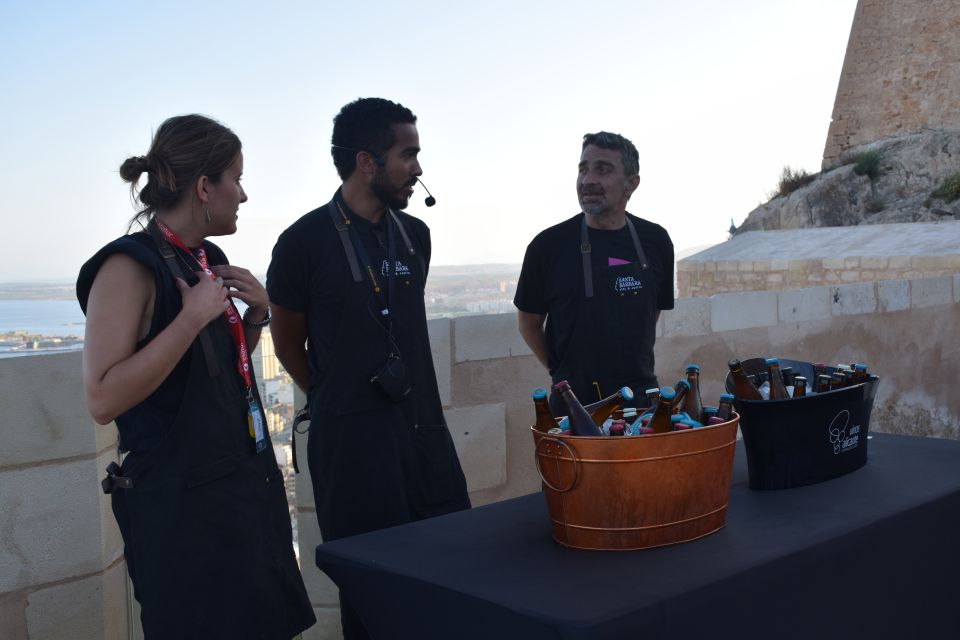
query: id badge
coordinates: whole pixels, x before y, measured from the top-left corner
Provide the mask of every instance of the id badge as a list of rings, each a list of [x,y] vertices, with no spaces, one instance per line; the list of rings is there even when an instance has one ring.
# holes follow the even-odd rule
[[[259,453],[266,448],[266,441],[263,420],[259,405],[256,399],[250,398],[248,401],[248,426],[250,435],[255,441],[256,452]]]

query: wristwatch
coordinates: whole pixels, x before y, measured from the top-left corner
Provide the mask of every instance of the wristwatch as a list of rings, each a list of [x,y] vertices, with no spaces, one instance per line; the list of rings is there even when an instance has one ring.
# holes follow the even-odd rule
[[[270,308],[268,305],[265,316],[262,320],[256,321],[252,321],[248,319],[249,309],[244,313],[242,320],[246,326],[255,327],[261,328],[269,325],[271,321],[271,315]]]

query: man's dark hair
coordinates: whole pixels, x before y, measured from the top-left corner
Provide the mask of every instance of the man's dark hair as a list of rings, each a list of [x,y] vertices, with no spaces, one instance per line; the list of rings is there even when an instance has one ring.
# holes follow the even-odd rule
[[[331,154],[339,176],[345,181],[351,175],[356,167],[356,155],[358,151],[366,151],[377,157],[381,157],[396,141],[396,137],[391,127],[396,124],[416,124],[417,119],[411,110],[400,104],[381,98],[360,98],[344,106],[334,119],[334,125],[331,140]]]
[[[591,145],[605,149],[616,150],[620,152],[625,175],[630,176],[639,174],[639,156],[638,151],[634,144],[628,139],[618,134],[602,131],[597,133],[589,133],[584,135],[583,141],[582,150]]]

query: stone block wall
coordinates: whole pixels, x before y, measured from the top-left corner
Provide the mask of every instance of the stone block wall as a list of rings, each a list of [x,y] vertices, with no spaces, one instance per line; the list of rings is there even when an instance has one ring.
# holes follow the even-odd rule
[[[948,276],[960,271],[960,254],[954,255],[909,255],[885,257],[861,256],[850,256],[796,260],[766,260],[744,261],[735,260],[703,261],[680,261],[677,265],[677,287],[680,297],[701,297],[724,293],[747,291],[771,291],[875,281],[902,281],[921,278]]]
[[[128,639],[129,633],[127,582],[120,535],[114,521],[108,497],[100,492],[99,481],[107,464],[116,458],[114,428],[94,425],[84,406],[79,352],[0,359],[0,409],[3,415],[3,444],[0,448],[0,638],[7,640]]]
[[[859,0],[852,26],[824,152],[824,168],[833,163],[844,150],[892,136],[925,129],[960,129],[960,86],[956,81],[960,72],[960,40],[955,35],[960,25],[960,4],[952,0]]]

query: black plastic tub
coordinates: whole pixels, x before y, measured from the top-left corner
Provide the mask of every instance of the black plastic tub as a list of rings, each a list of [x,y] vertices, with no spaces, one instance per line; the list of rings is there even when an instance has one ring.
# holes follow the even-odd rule
[[[869,423],[879,378],[870,374],[867,382],[819,394],[779,401],[761,401],[735,400],[736,409],[741,418],[740,426],[747,456],[750,489],[784,489],[812,484],[832,479],[859,469],[866,464]],[[780,359],[780,367],[791,366],[795,375],[804,375],[809,382],[814,380],[812,363]],[[741,362],[746,374],[753,375],[766,370],[764,358],[754,358]],[[728,374],[725,385],[729,393],[733,393],[732,377]],[[836,368],[828,366],[827,373],[832,373]]]

